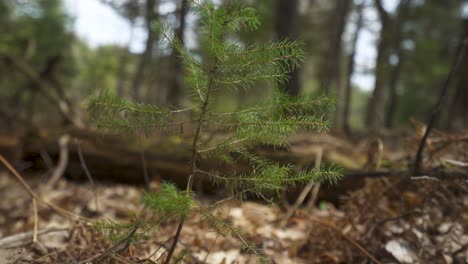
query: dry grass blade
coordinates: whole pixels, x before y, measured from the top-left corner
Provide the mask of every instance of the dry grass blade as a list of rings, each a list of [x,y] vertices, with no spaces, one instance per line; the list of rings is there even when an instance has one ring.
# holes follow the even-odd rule
[[[30,195],[32,198],[44,204],[66,218],[73,220],[77,220],[78,219],[87,221],[91,221],[91,219],[86,218],[73,213],[62,208],[56,205],[46,201],[42,200],[30,187],[25,181],[23,178],[6,159],[0,154],[0,162],[4,164],[7,169],[14,175],[24,188]]]

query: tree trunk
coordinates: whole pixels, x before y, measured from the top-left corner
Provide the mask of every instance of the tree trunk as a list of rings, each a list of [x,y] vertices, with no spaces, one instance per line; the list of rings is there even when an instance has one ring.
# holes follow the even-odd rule
[[[368,103],[365,123],[368,128],[372,130],[377,130],[382,126],[384,119],[384,103],[386,88],[385,84],[387,80],[386,76],[388,65],[390,42],[389,34],[390,32],[390,19],[388,13],[383,9],[381,0],[376,0],[374,1],[378,11],[382,26],[380,33],[375,70],[375,82],[373,91]]]
[[[350,133],[350,127],[349,123],[350,107],[352,98],[352,77],[354,73],[355,67],[355,59],[357,46],[357,42],[363,25],[363,12],[364,4],[360,4],[357,8],[356,12],[357,12],[356,30],[355,30],[352,41],[352,47],[348,62],[348,71],[347,75],[345,91],[343,103],[343,130],[348,136]]]
[[[156,0],[146,0],[146,9],[145,22],[147,34],[147,38],[144,51],[141,55],[139,63],[133,79],[132,92],[132,96],[134,100],[139,100],[141,95],[141,87],[144,81],[145,73],[146,68],[151,59],[152,55],[153,46],[156,41],[156,35],[151,26],[152,22],[155,21],[157,16],[155,8],[156,8]]]
[[[275,27],[275,31],[277,39],[286,39],[295,40],[299,33],[299,15],[298,8],[299,0],[278,0],[277,5]],[[288,94],[292,96],[297,96],[300,92],[301,88],[300,73],[299,69],[294,69],[289,75],[290,79],[286,86],[284,87],[284,91]]]
[[[176,107],[180,107],[180,101],[182,96],[183,80],[183,68],[181,64],[178,60],[178,56],[177,52],[173,50],[172,55],[172,64],[174,70],[172,74],[172,79],[167,96],[167,103],[172,106]],[[176,37],[178,38],[182,45],[184,45],[184,37],[186,25],[186,18],[188,10],[189,5],[188,0],[181,0],[181,4],[179,12],[179,24],[178,28],[176,32]]]
[[[395,114],[397,107],[398,99],[397,88],[404,62],[404,54],[402,45],[403,37],[403,27],[405,23],[407,18],[407,14],[408,10],[411,0],[402,0],[398,8],[398,13],[396,19],[393,24],[394,30],[394,42],[393,53],[398,60],[391,70],[389,84],[389,100],[386,117],[386,121],[385,123],[387,128],[392,128],[394,124]]]
[[[335,90],[334,94],[337,99],[337,103],[334,120],[336,128],[340,131],[343,131],[344,125],[343,110],[345,102],[344,101],[344,88],[342,84],[342,42],[343,44],[342,37],[345,30],[348,14],[350,10],[352,1],[344,1],[338,0],[337,11],[338,18],[334,41],[333,46],[335,50],[334,53],[334,66],[332,71],[333,77],[331,76],[335,83]]]
[[[404,59],[403,54],[399,54],[401,55],[396,55],[398,56],[398,60],[397,64],[393,67],[390,74],[389,89],[389,99],[386,117],[385,126],[388,128],[393,128],[394,124],[396,111],[398,103],[398,97],[397,88],[401,73],[401,70],[403,66],[403,61]]]
[[[340,94],[341,81],[340,76],[340,63],[342,47],[342,36],[344,32],[346,24],[347,16],[349,12],[351,5],[352,1],[348,1],[336,0],[335,9],[333,16],[333,32],[330,36],[330,43],[329,48],[325,54],[327,56],[324,58],[325,62],[322,71],[320,83],[321,87],[327,95],[331,93],[331,89],[332,85],[336,87],[336,95]]]
[[[117,87],[117,93],[119,97],[124,97],[126,96],[125,91],[125,84],[127,80],[127,66],[130,52],[129,49],[130,44],[133,38],[134,28],[134,21],[130,22],[130,35],[125,49],[120,57],[119,62]]]

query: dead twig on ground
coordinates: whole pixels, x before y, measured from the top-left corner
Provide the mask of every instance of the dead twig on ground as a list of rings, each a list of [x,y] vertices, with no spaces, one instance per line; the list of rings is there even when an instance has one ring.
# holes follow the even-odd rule
[[[34,224],[33,231],[32,242],[35,243],[37,242],[38,236],[37,231],[38,233],[38,217],[37,202],[35,198],[32,198],[33,212],[33,218]]]
[[[76,138],[77,150],[81,166],[83,169],[91,185],[93,192],[95,200],[96,212],[99,212],[99,207],[98,196],[95,184],[92,176],[84,159],[84,158],[79,140],[77,139]]]
[[[128,264],[137,264],[137,263],[127,259],[122,256],[118,254],[111,254],[110,257],[111,258],[119,263]]]
[[[418,176],[416,177],[411,177],[412,180],[430,180],[435,181],[439,181],[441,180],[433,177],[427,176]]]
[[[310,192],[310,197],[308,203],[307,202],[306,209],[307,211],[311,211],[314,207],[317,201],[318,195],[320,188],[321,185],[320,182],[316,182],[318,183],[315,183],[311,191]],[[318,169],[320,168],[321,163],[323,155],[323,150],[321,147],[320,149],[315,160],[315,168]]]
[[[138,226],[137,224],[127,236],[116,243],[111,247],[105,250],[101,253],[95,255],[85,260],[79,262],[78,264],[82,264],[89,263],[95,261],[97,261],[107,256],[107,255],[121,251],[125,249],[129,246],[130,242],[129,240],[134,236],[136,232],[139,228],[139,224]]]
[[[86,218],[73,213],[66,210],[56,205],[46,201],[42,200],[31,188],[25,181],[23,178],[6,159],[0,154],[0,162],[4,164],[7,168],[17,179],[24,188],[29,194],[31,197],[44,204],[66,218],[73,220],[79,219],[87,221],[90,221],[91,219]]]
[[[381,262],[379,261],[371,254],[356,241],[347,235],[343,233],[340,229],[333,224],[324,221],[311,216],[310,220],[314,222],[327,227],[333,230],[338,233],[355,247],[362,253],[375,263],[377,264],[381,264]]]
[[[65,172],[68,162],[69,157],[68,144],[69,146],[70,136],[68,134],[62,135],[59,140],[59,145],[60,149],[59,156],[59,160],[57,165],[54,170],[52,175],[46,185],[47,189],[53,188]]]
[[[162,253],[161,254],[156,261],[159,261],[160,258],[166,254],[168,249],[167,248],[166,243],[167,243],[174,238],[172,236],[167,239],[167,240],[162,243],[160,243],[159,247],[155,250],[154,250],[152,254],[145,259],[146,260],[151,261],[150,259],[162,248],[164,247],[164,252]]]
[[[21,233],[6,237],[0,239],[0,248],[9,248],[21,246],[25,244],[28,244],[34,236],[34,232],[23,232],[25,233]],[[35,232],[37,237],[51,233],[58,232],[62,232],[67,231],[67,229],[61,228],[48,228]]]
[[[306,185],[300,194],[293,206],[288,209],[288,211],[283,219],[280,223],[280,226],[283,227],[285,226],[292,215],[293,215],[303,202],[314,186],[320,184],[312,181]],[[321,163],[323,151],[324,150],[320,149],[317,152],[316,158],[315,161],[314,166],[317,170],[319,168]]]

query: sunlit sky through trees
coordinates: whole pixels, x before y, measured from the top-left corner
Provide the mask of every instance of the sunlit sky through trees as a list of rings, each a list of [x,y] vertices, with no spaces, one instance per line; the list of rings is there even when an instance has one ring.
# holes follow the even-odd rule
[[[98,0],[63,0],[67,11],[74,19],[74,29],[83,40],[93,47],[106,44],[128,45],[131,33],[131,29],[130,24],[110,7],[103,4]],[[367,24],[367,28],[361,32],[358,43],[356,60],[358,69],[353,78],[354,83],[364,90],[368,90],[372,89],[374,81],[372,71],[362,72],[374,67],[376,52],[375,43],[378,32],[380,28],[376,11],[371,8],[367,8],[364,14]],[[138,53],[143,50],[146,37],[143,27],[142,21],[137,21],[137,25],[134,29],[130,49],[133,52]],[[175,8],[174,3],[170,2],[160,5],[160,13],[172,12]],[[398,2],[394,0],[384,0],[385,8],[389,11],[394,11]],[[186,37],[187,45],[195,45],[193,38],[193,31],[188,31]],[[352,25],[348,27],[347,32],[352,32]]]

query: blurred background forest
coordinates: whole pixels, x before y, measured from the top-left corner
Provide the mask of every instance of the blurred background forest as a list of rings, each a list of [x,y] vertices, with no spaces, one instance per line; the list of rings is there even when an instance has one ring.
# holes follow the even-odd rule
[[[259,31],[228,36],[244,45],[287,39],[303,41],[306,55],[301,67],[289,73],[291,78],[282,89],[291,96],[327,95],[336,98],[335,110],[324,117],[332,122],[331,133],[315,134],[303,130],[288,139],[287,146],[255,145],[253,150],[259,157],[311,171],[333,164],[343,167],[343,178],[332,186],[314,182],[284,190],[279,199],[284,210],[250,201],[237,204],[221,204],[218,212],[247,234],[277,263],[368,263],[366,259],[406,263],[468,263],[467,208],[468,190],[468,52],[456,52],[468,49],[468,0],[237,0],[255,9],[263,20]],[[23,263],[79,263],[89,263],[96,257],[141,257],[158,259],[166,253],[164,246],[173,236],[176,222],[169,222],[152,238],[134,247],[127,243],[121,254],[120,243],[131,239],[138,227],[125,239],[111,247],[103,235],[70,219],[67,234],[38,247],[27,243],[27,254],[2,250],[2,245],[11,246],[10,236],[33,229],[32,238],[43,227],[64,226],[61,218],[50,217],[56,208],[37,210],[36,200],[50,201],[87,218],[113,219],[134,222],[133,216],[146,217],[141,199],[142,190],[159,191],[161,181],[168,181],[184,189],[195,173],[203,174],[195,166],[224,173],[254,171],[235,156],[229,166],[197,150],[196,140],[190,145],[196,127],[173,122],[177,136],[127,137],[96,132],[87,109],[88,97],[111,92],[125,99],[177,109],[189,109],[194,104],[188,88],[184,86],[184,70],[175,53],[153,27],[160,22],[166,24],[197,59],[209,61],[208,53],[199,42],[199,19],[189,6],[191,0],[0,0],[0,164],[0,256],[0,264],[6,253],[32,260]],[[202,210],[199,216],[188,218],[181,236],[190,259],[179,263],[254,263],[234,261],[248,256],[233,235],[227,247],[213,236],[210,224],[205,225]],[[223,90],[213,105],[217,113],[234,111],[240,105],[255,105],[269,95],[264,82],[246,91]],[[230,193],[197,175],[193,186],[197,194],[212,194],[207,201]],[[228,136],[226,131],[207,128],[200,137],[206,144]],[[441,99],[433,134],[427,138],[433,124],[425,125]],[[216,5],[226,5],[232,0],[213,0]],[[4,164],[16,179],[1,171]],[[28,175],[30,189],[20,174]],[[452,82],[446,81],[452,72]]]
[[[182,81],[183,72],[175,54],[160,42],[161,38],[152,28],[153,23],[162,22],[170,25],[191,51],[203,58],[204,52],[197,42],[197,19],[188,8],[188,0],[1,0],[0,6],[0,128],[5,131],[27,130],[32,127],[57,127],[66,124],[83,125],[87,120],[84,104],[89,95],[110,90],[123,97],[147,103],[177,107],[191,106]],[[263,1],[241,0],[247,5],[256,9],[263,18],[261,31],[232,36],[242,43],[252,43],[284,38],[299,39],[305,43],[306,58],[301,69],[291,73],[291,79],[285,89],[290,95],[327,94],[337,98],[336,110],[332,116],[334,131],[347,133],[365,130],[378,131],[407,127],[411,118],[425,121],[437,99],[450,68],[462,35],[468,31],[468,1],[458,0],[273,0]],[[454,130],[466,128],[468,124],[468,56],[466,56],[450,89],[438,123],[439,128]],[[220,108],[228,110],[240,104],[253,104],[266,95],[261,87],[256,87],[248,94],[227,92],[220,101]]]

